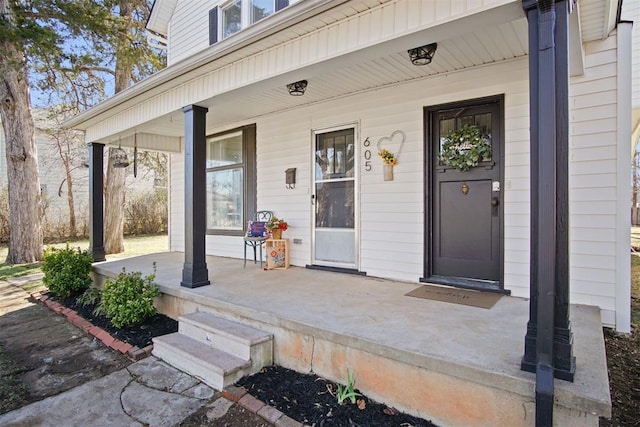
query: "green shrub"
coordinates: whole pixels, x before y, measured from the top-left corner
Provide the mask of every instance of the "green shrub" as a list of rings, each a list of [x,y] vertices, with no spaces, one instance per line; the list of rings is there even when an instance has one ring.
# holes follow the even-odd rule
[[[82,251],[78,248],[72,250],[67,243],[67,247],[63,249],[47,248],[43,254],[42,269],[44,276],[43,281],[50,291],[62,297],[68,297],[79,293],[88,287],[92,280],[90,276],[91,267],[93,260],[91,254],[87,251]]]
[[[153,282],[155,278],[155,262],[154,265],[154,273],[143,278],[141,272],[135,272],[127,273],[124,268],[115,280],[110,280],[105,283],[102,290],[101,306],[107,316],[113,325],[119,328],[130,326],[140,323],[148,317],[153,316],[157,311],[153,303],[153,298],[160,295],[158,288]]]

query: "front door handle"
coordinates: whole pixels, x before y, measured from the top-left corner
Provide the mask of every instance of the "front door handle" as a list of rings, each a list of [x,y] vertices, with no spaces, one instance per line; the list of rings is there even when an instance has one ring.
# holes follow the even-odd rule
[[[499,198],[497,197],[493,197],[491,201],[491,205],[494,207],[498,206],[499,204]]]

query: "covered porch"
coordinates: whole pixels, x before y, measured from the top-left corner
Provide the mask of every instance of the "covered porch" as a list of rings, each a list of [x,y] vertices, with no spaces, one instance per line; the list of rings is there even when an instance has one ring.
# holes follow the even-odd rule
[[[116,275],[123,269],[151,274],[156,263],[156,281],[163,295],[157,301],[160,311],[173,317],[203,310],[274,334],[274,360],[276,364],[301,371],[311,371],[333,380],[345,382],[347,369],[355,375],[357,388],[371,397],[440,425],[533,425],[535,417],[535,374],[522,371],[520,367],[529,311],[529,300],[504,295],[491,309],[487,309],[404,296],[420,284],[292,267],[286,270],[263,271],[257,264],[242,268],[242,260],[210,256],[206,259],[211,285],[193,289],[180,286],[184,254],[180,252],[166,252],[93,264],[97,282]],[[577,366],[574,382],[555,381],[554,425],[566,426],[598,426],[598,417],[611,415],[605,354],[599,308],[575,305],[570,308]]]

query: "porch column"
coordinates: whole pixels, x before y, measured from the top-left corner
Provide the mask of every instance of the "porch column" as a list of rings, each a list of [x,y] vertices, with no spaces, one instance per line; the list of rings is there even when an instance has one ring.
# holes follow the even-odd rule
[[[193,288],[209,285],[205,251],[206,220],[206,116],[209,109],[195,105],[190,105],[183,108],[185,127],[185,180],[184,184],[185,192],[185,259],[183,267],[181,286]]]
[[[89,223],[89,250],[92,255],[94,262],[105,261],[104,234],[104,212],[103,208],[104,202],[103,196],[104,174],[104,143],[88,143],[89,151],[89,189],[90,195],[89,214],[90,218]]]
[[[573,337],[570,329],[569,314],[568,186],[568,17],[570,4],[565,0],[524,0],[523,5],[529,24],[530,131],[531,149],[531,240],[530,279],[530,314],[525,341],[525,352],[521,366],[524,371],[536,372],[536,425],[551,425],[553,417],[554,376],[566,380],[573,381],[575,370],[575,359],[572,354]]]

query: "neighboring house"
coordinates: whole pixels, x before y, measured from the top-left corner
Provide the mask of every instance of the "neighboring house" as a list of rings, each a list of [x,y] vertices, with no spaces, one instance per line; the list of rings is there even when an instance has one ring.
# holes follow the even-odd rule
[[[49,111],[41,108],[33,108],[36,146],[38,151],[39,174],[41,193],[43,198],[45,226],[47,230],[45,237],[64,237],[69,221],[69,207],[67,195],[68,191],[66,180],[66,174],[56,140],[50,133],[49,129],[55,127],[54,121],[48,117]],[[71,150],[67,152],[71,159],[70,164],[73,187],[73,194],[77,228],[78,233],[86,235],[89,225],[88,150],[82,140],[82,136],[76,132],[75,136],[69,131],[59,133],[63,150],[67,150],[66,146],[68,142]],[[133,175],[133,167],[128,167],[126,186],[129,195],[151,190],[154,186],[154,174],[141,167],[137,179]],[[0,188],[7,188],[7,173],[6,150],[4,132],[0,131]],[[134,161],[129,153],[129,161]]]
[[[39,108],[32,109],[35,131],[35,141],[38,154],[39,175],[41,191],[44,207],[44,218],[49,232],[62,232],[69,223],[69,210],[65,170],[58,150],[56,140],[44,130],[54,127],[54,123],[48,116],[48,110]],[[71,161],[74,202],[78,232],[88,232],[89,207],[88,174],[86,165],[87,159],[87,152],[81,150],[81,136],[77,132],[74,139],[69,141]],[[5,137],[4,132],[0,132],[0,187],[6,188],[8,184]],[[72,132],[66,132],[67,136],[72,137]],[[66,140],[60,140],[64,145]]]
[[[170,249],[181,251],[206,229],[206,254],[241,258],[244,229],[256,209],[269,209],[290,222],[286,234],[293,242],[289,260],[293,265],[329,267],[403,281],[432,281],[530,297],[530,125],[530,119],[528,22],[520,0],[502,0],[465,2],[393,0],[213,1],[187,0],[156,0],[147,28],[168,38],[168,67],[66,123],[86,132],[86,142],[139,147],[170,152]],[[631,24],[617,24],[618,1],[581,0],[569,16],[569,147],[570,302],[601,307],[602,324],[625,332],[630,329],[629,226],[629,156],[631,145],[630,117],[624,94],[631,94],[630,58]],[[445,167],[437,161],[439,143],[448,131],[465,123],[476,124],[492,145],[492,158],[466,173]],[[384,147],[398,155],[393,181],[383,181],[383,163],[376,153]],[[431,45],[436,49],[430,65],[412,66],[407,50]],[[194,224],[185,215],[185,187],[190,212],[207,209],[206,224]],[[195,138],[193,157],[206,156],[206,164],[191,163],[185,171],[185,147]],[[303,96],[290,96],[287,85],[304,80],[307,86]],[[285,169],[297,168],[295,189],[285,186]],[[625,16],[638,17],[638,2],[625,2]],[[208,200],[193,202],[193,187]]]

